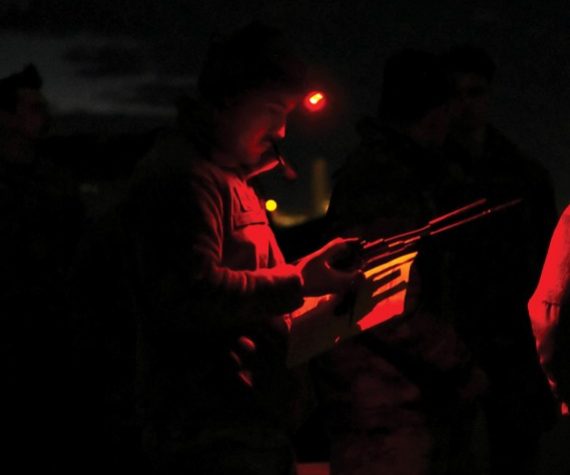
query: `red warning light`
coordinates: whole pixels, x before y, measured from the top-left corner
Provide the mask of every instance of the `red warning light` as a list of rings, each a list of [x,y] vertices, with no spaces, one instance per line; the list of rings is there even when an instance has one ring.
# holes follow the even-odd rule
[[[323,92],[319,91],[310,91],[305,97],[303,103],[305,108],[311,112],[317,112],[321,110],[325,107],[327,101],[325,96]]]

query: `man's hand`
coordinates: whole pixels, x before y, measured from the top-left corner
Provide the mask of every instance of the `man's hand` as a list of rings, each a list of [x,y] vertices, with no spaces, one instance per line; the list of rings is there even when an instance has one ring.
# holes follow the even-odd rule
[[[303,292],[305,296],[318,296],[328,294],[342,294],[348,291],[358,284],[363,277],[362,272],[358,263],[347,270],[341,270],[334,267],[334,263],[344,259],[351,254],[357,257],[361,241],[357,238],[336,238],[317,251],[301,259],[297,265],[303,280]]]

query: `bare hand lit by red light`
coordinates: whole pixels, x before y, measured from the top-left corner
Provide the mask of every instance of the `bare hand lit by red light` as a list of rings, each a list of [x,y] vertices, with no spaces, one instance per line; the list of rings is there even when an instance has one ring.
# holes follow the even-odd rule
[[[343,293],[349,290],[359,283],[363,277],[362,273],[360,269],[341,270],[334,268],[331,264],[354,249],[359,246],[360,240],[357,238],[336,238],[317,251],[301,259],[297,265],[303,280],[303,291],[305,296],[318,296],[327,294],[331,294]]]

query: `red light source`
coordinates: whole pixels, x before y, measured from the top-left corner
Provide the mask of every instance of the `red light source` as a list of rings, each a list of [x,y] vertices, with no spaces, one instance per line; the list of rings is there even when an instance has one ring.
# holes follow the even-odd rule
[[[270,199],[265,202],[265,206],[267,211],[272,212],[276,211],[278,207],[278,205],[276,201],[272,199]]]
[[[305,97],[303,102],[304,106],[308,111],[313,112],[317,112],[321,110],[325,107],[327,101],[325,96],[323,92],[314,90],[308,93]]]

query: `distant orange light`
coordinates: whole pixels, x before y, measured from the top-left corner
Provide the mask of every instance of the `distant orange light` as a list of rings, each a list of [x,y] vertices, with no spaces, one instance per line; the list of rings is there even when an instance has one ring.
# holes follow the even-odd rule
[[[316,112],[322,110],[325,106],[327,101],[325,95],[320,91],[312,91],[305,96],[304,103],[304,107],[311,112]]]
[[[271,199],[270,199],[266,201],[265,206],[267,211],[269,212],[273,212],[277,210],[278,206],[277,202],[275,200]]]

